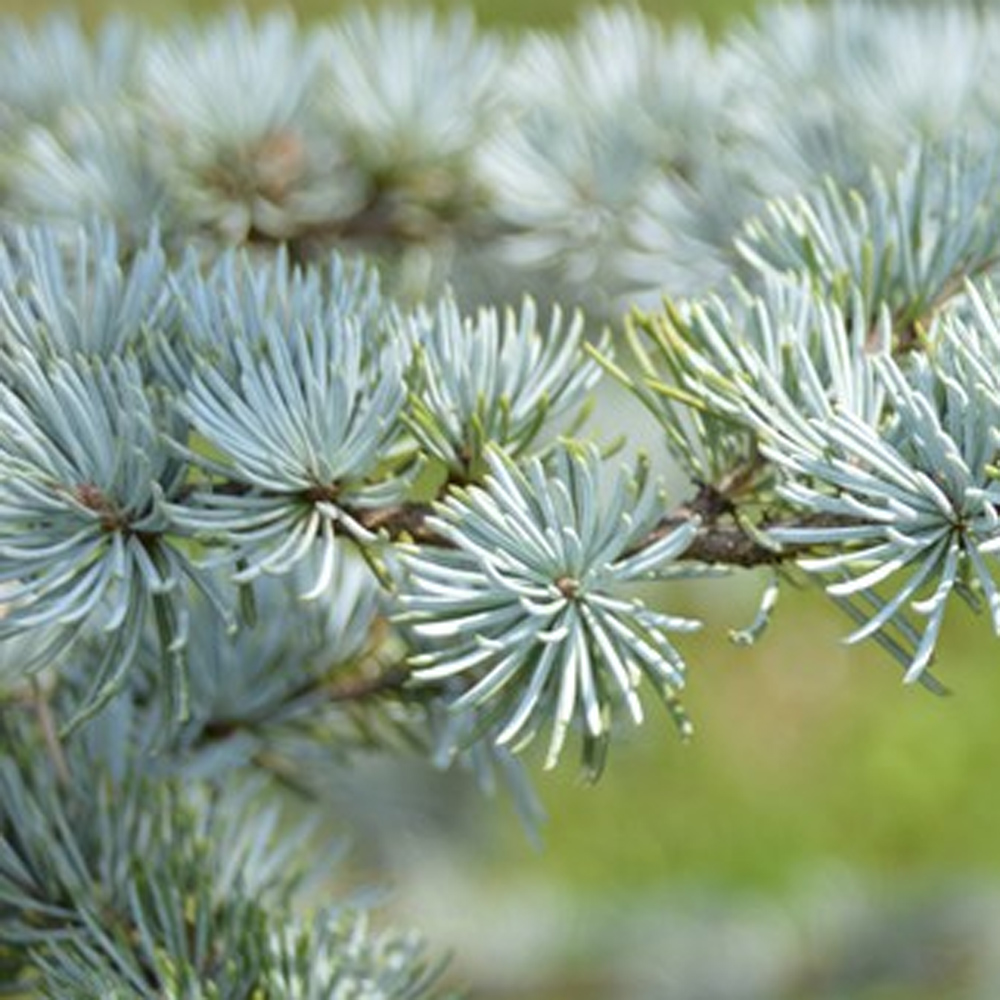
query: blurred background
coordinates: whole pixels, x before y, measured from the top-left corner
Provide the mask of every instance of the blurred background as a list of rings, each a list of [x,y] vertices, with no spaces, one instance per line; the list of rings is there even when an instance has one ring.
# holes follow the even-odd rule
[[[400,771],[395,761],[379,762],[344,780],[338,801],[366,799],[365,814],[382,835],[361,830],[344,866],[353,881],[383,884],[398,920],[423,928],[436,950],[453,951],[452,980],[488,1000],[996,1000],[1000,995],[1000,799],[998,792],[1000,674],[984,622],[956,614],[947,626],[938,672],[954,693],[944,699],[901,685],[899,673],[877,650],[847,648],[838,641],[848,628],[818,594],[785,592],[770,630],[753,649],[731,645],[726,629],[753,618],[764,579],[750,574],[725,583],[722,603],[691,586],[671,597],[671,609],[704,616],[708,635],[691,642],[688,707],[697,727],[694,741],[682,746],[666,718],[618,741],[602,781],[591,788],[574,779],[571,765],[554,775],[537,774],[537,787],[548,817],[537,840],[526,834],[508,801],[484,801],[424,768]],[[474,5],[483,24],[552,26],[569,23],[580,5],[568,0],[479,0]],[[670,22],[697,17],[714,33],[751,10],[744,0],[648,0],[644,8]],[[118,6],[162,23],[180,12],[205,17],[221,7],[197,0],[133,0]],[[91,25],[113,6],[101,0],[52,5],[45,0],[0,0],[0,12],[36,19],[53,6],[74,6]],[[338,10],[329,0],[301,0],[289,5],[305,20]],[[266,0],[251,0],[250,9],[266,9]]]
[[[181,13],[197,16],[206,16],[235,5],[224,0],[87,0],[37,0],[0,0],[0,11],[37,18],[54,9],[72,9],[79,12],[83,18],[92,23],[111,11],[122,11],[146,17],[155,22],[167,21]],[[458,6],[474,9],[480,22],[491,25],[525,25],[554,27],[571,22],[575,12],[586,6],[595,6],[571,0],[474,0],[467,2],[452,0],[436,0],[436,2],[420,2],[419,6],[445,10]],[[715,31],[736,16],[753,9],[752,0],[647,0],[641,7],[668,22],[695,18]],[[279,7],[292,10],[303,20],[321,18],[352,6],[373,6],[345,0],[294,0],[282,4],[266,0],[244,0],[240,5],[251,11],[263,11]],[[391,6],[419,5],[413,0],[403,0]]]

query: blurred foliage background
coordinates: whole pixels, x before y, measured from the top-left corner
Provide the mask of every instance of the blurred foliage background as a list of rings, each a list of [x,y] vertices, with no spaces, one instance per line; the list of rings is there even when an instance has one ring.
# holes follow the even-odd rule
[[[582,787],[570,777],[539,775],[538,787],[549,815],[541,847],[532,844],[504,802],[461,808],[425,773],[392,778],[374,769],[353,778],[359,796],[377,789],[395,820],[377,850],[355,856],[353,876],[392,882],[399,913],[425,929],[436,946],[455,949],[455,978],[478,984],[476,996],[552,1000],[560,997],[689,1000],[995,1000],[1000,991],[1000,800],[995,787],[1000,754],[1000,674],[984,623],[956,617],[948,625],[938,673],[955,693],[944,699],[901,686],[897,670],[877,651],[840,645],[847,624],[817,594],[803,593],[779,605],[771,628],[756,648],[740,649],[727,642],[726,625],[753,617],[760,577],[730,583],[724,613],[691,588],[683,597],[712,623],[710,641],[691,642],[689,707],[698,731],[691,745],[678,745],[672,725],[652,723],[613,753],[607,774],[596,788]],[[478,0],[474,5],[483,24],[555,26],[569,22],[580,5],[568,0]],[[697,16],[713,32],[752,7],[746,0],[647,0],[645,8],[669,21]],[[224,6],[196,0],[130,0],[127,11],[163,23],[179,13],[207,16]],[[35,20],[54,7],[43,0],[0,0],[0,10]],[[338,10],[329,0],[299,0],[290,6],[305,20]],[[73,7],[90,24],[113,8],[103,0],[79,0]],[[268,0],[250,0],[249,9],[266,9]]]

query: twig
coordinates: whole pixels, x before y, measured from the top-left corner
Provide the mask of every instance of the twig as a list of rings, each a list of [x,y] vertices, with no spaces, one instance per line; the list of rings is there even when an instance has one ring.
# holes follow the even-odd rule
[[[397,664],[373,676],[354,677],[330,684],[326,690],[332,703],[336,703],[364,701],[394,691],[401,690],[410,676],[410,669],[405,664]]]
[[[31,679],[32,701],[48,754],[59,784],[65,787],[71,783],[71,777],[64,750],[48,699],[37,677]]]
[[[625,553],[632,554],[649,546],[696,516],[701,519],[702,525],[687,550],[678,557],[682,561],[747,568],[787,563],[816,547],[807,545],[770,545],[740,523],[738,505],[718,488],[703,484],[694,498],[666,514],[645,538]],[[390,541],[410,540],[423,545],[450,548],[455,544],[427,523],[434,512],[431,503],[403,503],[381,508],[346,509],[352,518],[370,532],[383,535]],[[774,528],[837,526],[852,523],[844,519],[806,515],[800,518],[773,520],[759,526],[762,531]],[[246,487],[232,483],[213,484],[212,492],[219,494],[242,494],[248,492]]]

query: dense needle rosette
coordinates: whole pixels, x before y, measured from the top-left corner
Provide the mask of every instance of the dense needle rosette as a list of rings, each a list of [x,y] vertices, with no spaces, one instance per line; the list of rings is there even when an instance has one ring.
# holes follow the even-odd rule
[[[170,536],[165,501],[182,488],[184,469],[161,444],[156,411],[142,383],[138,366],[131,361],[94,362],[57,360],[46,368],[25,352],[17,352],[17,388],[0,384],[0,582],[4,587],[4,615],[0,623],[0,640],[32,630],[39,638],[30,663],[44,664],[87,629],[99,629],[107,635],[106,654],[94,671],[92,692],[81,711],[93,709],[118,688],[135,655],[151,609],[155,610],[162,642],[175,654],[185,644],[187,609],[182,595],[188,578],[204,583],[187,558],[186,549]]]
[[[993,367],[982,362],[997,355],[996,323],[989,329],[990,304],[969,288],[981,325],[973,327],[954,317],[942,323],[932,354],[913,356],[905,367],[890,357],[875,358],[873,365],[896,409],[892,418],[877,427],[843,411],[823,420],[803,418],[799,429],[783,425],[762,447],[786,478],[778,491],[814,521],[771,532],[780,542],[811,546],[816,553],[798,560],[803,569],[825,576],[828,593],[859,622],[848,642],[875,636],[905,665],[907,681],[925,679],[951,596],[960,596],[976,608],[985,597],[996,633],[1000,634],[1000,599],[993,562],[1000,545],[1000,489],[996,479],[1000,401]]]
[[[170,510],[173,517],[205,538],[226,541],[244,566],[239,579],[251,579],[263,572],[285,574],[319,545],[323,554],[315,585],[307,596],[315,597],[325,589],[334,573],[337,529],[359,538],[367,535],[350,510],[397,501],[405,484],[397,474],[400,457],[395,448],[402,426],[398,416],[406,394],[404,371],[408,356],[405,342],[373,346],[369,333],[353,317],[331,310],[317,312],[314,317],[269,315],[238,331],[232,346],[234,371],[221,371],[206,360],[198,365],[179,409],[211,452],[180,442],[179,449],[206,473],[226,479],[229,488],[215,492],[208,486]]]
[[[697,519],[686,521],[647,544],[663,508],[661,494],[641,463],[635,475],[620,474],[608,503],[598,507],[599,457],[594,447],[564,445],[555,451],[547,468],[537,457],[521,468],[499,451],[487,452],[491,473],[484,486],[454,491],[430,523],[452,547],[413,549],[406,555],[401,617],[426,649],[414,658],[417,680],[430,683],[461,676],[469,686],[452,704],[453,711],[481,711],[487,718],[502,722],[495,741],[502,745],[525,746],[548,719],[554,721],[546,764],[555,765],[570,725],[582,726],[585,764],[592,773],[600,769],[616,703],[623,701],[635,723],[643,717],[637,686],[645,675],[685,727],[675,696],[684,683],[684,663],[668,634],[698,628],[698,622],[648,609],[638,598],[620,595],[621,584],[677,574],[676,558],[686,550],[698,528]]]
[[[145,332],[159,331],[168,324],[170,304],[166,286],[166,259],[156,232],[146,235],[144,245],[125,263],[122,243],[114,226],[93,219],[86,227],[78,227],[70,236],[48,226],[12,226],[0,244],[0,345],[19,345],[29,354],[70,358],[80,354],[107,359],[127,351],[138,351]],[[6,358],[4,377],[17,381],[17,359]]]
[[[452,476],[459,480],[479,470],[487,441],[515,456],[522,455],[559,416],[581,412],[587,395],[601,375],[598,366],[584,353],[584,320],[579,312],[565,325],[561,310],[554,308],[546,330],[541,329],[534,301],[526,298],[519,313],[508,307],[502,314],[491,308],[481,308],[473,317],[463,316],[452,298],[444,298],[433,311],[419,310],[412,321],[421,367],[421,384],[411,396],[407,421],[413,434],[426,451],[447,465]],[[610,337],[604,334],[597,348],[610,354]]]
[[[302,32],[288,14],[273,14],[255,21],[235,8],[225,16],[196,30],[188,25],[153,41],[144,49],[138,99],[145,118],[155,163],[174,194],[171,208],[190,225],[228,243],[287,238],[312,225],[330,225],[356,209],[363,195],[354,171],[345,163],[331,122],[317,112],[316,91],[320,57],[316,34]]]

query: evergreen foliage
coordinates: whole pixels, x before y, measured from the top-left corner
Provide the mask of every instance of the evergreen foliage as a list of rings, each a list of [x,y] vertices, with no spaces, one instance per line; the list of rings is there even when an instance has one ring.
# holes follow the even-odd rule
[[[786,580],[815,580],[851,622],[847,642],[878,641],[905,673],[934,690],[941,622],[957,600],[985,613],[1000,635],[1000,292],[1000,151],[995,138],[1000,15],[970,6],[893,6],[857,1],[828,8],[774,7],[714,45],[693,29],[670,36],[633,7],[588,11],[567,35],[491,36],[464,14],[360,11],[308,30],[277,14],[255,23],[242,13],[160,34],[117,20],[90,40],[71,19],[0,27],[0,992],[47,997],[412,998],[443,995],[438,966],[415,937],[380,929],[360,901],[304,913],[299,858],[317,847],[281,815],[279,787],[317,796],[331,770],[368,751],[423,752],[442,766],[469,766],[488,790],[502,779],[528,823],[539,815],[520,754],[545,732],[548,767],[576,740],[587,775],[598,776],[622,719],[642,723],[647,692],[657,694],[685,737],[692,729],[680,701],[700,622],[644,601],[636,583],[765,567],[760,614],[734,641],[757,640]],[[585,423],[602,377],[618,381],[639,399],[690,487],[671,504],[644,456],[622,470],[611,437]],[[599,331],[630,304],[624,339]]]

